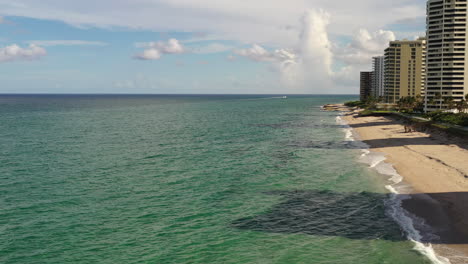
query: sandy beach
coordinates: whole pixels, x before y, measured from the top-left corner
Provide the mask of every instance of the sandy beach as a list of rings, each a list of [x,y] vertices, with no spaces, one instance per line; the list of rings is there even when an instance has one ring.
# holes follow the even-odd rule
[[[405,201],[403,205],[406,210],[419,217],[423,218],[437,237],[425,237],[423,242],[431,242],[438,254],[450,258],[451,263],[468,263],[468,146],[466,141],[462,139],[435,132],[425,133],[419,132],[405,133],[403,124],[395,118],[387,117],[359,117],[356,112],[350,112],[344,117],[352,128],[353,127],[359,138],[370,146],[371,151],[380,152],[385,154],[389,163],[393,164],[398,173],[404,177],[404,182],[412,187],[410,192],[412,199]]]

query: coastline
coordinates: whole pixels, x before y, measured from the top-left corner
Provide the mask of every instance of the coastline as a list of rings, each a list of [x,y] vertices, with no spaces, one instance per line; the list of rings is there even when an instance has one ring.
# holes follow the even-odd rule
[[[397,120],[387,117],[358,117],[357,112],[345,111],[342,117],[351,128],[360,141],[368,147],[368,152],[378,156],[378,162],[370,164],[373,169],[380,163],[384,161],[396,170],[394,175],[401,175],[402,179],[394,179],[394,185],[389,185],[390,189],[399,188],[393,192],[408,196],[404,198],[398,198],[398,206],[404,208],[404,213],[410,217],[415,230],[410,236],[417,243],[416,248],[436,263],[450,263],[455,264],[468,262],[468,144],[462,140],[438,134],[429,134],[420,132],[404,133],[404,126]],[[432,247],[439,257],[433,256]],[[445,258],[449,258],[450,262],[446,262]],[[343,109],[338,106],[338,111]],[[392,175],[384,172],[383,174]]]

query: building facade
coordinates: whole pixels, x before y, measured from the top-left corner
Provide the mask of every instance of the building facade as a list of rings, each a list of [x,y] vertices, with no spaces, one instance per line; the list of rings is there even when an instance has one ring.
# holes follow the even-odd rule
[[[381,56],[377,57],[373,57],[373,75],[372,92],[372,96],[376,98],[379,98],[384,97],[385,92],[384,85],[384,79],[385,73],[384,68],[385,70],[384,63],[384,56]]]
[[[384,95],[386,103],[397,103],[402,97],[412,96],[414,97],[423,95],[425,91],[426,67],[426,42],[425,38],[419,38],[418,40],[410,41],[409,40],[395,41],[390,42],[389,46],[385,51],[385,61],[384,66],[385,70],[384,83],[385,95]]]
[[[427,4],[427,58],[426,111],[432,111],[442,109],[447,109],[446,100],[451,97],[454,101],[461,101],[468,92],[468,82],[465,77],[468,73],[466,48],[467,49],[467,0],[429,0]]]
[[[373,76],[373,72],[361,72],[360,75],[360,100],[362,101],[366,101],[372,94],[372,86]]]

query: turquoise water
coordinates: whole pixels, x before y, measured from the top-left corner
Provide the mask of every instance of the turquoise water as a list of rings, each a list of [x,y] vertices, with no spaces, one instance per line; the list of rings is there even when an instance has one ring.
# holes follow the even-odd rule
[[[336,122],[336,113],[320,112],[320,104],[356,99],[349,96],[297,96],[284,99],[252,96],[0,96],[0,263],[315,263],[380,263],[430,263],[413,249],[413,244],[405,240],[402,231],[385,213],[385,179],[355,161],[360,152],[348,147],[341,127]]]

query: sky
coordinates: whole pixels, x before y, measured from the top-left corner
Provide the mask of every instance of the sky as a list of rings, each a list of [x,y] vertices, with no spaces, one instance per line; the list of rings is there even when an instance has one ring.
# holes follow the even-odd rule
[[[371,69],[371,57],[382,55],[389,41],[397,39],[412,39],[425,34],[425,0],[357,0],[353,1],[325,0],[151,0],[0,0],[0,93],[71,93],[180,94],[357,94],[359,89],[359,71]]]

